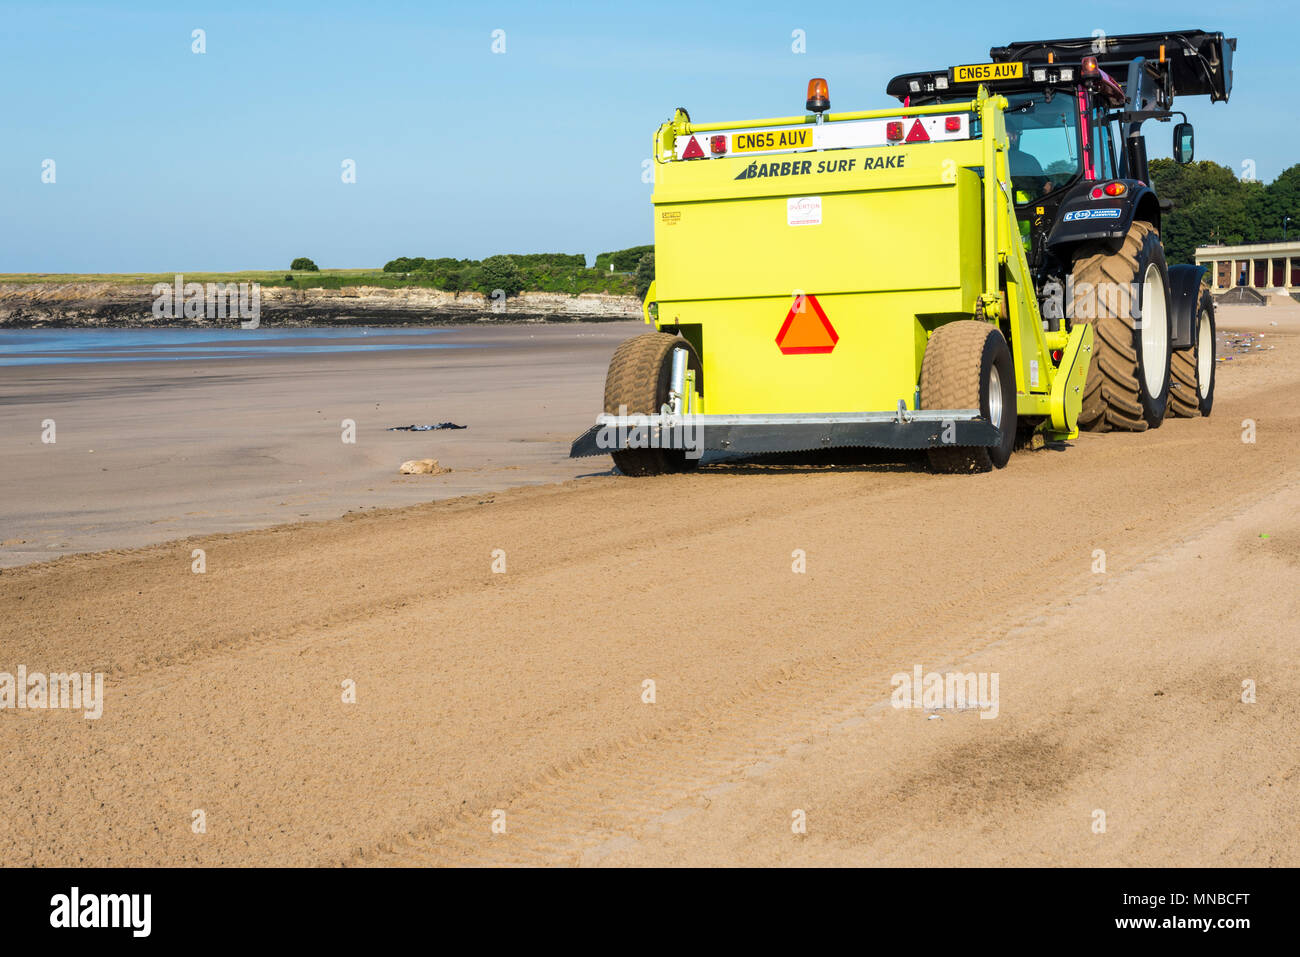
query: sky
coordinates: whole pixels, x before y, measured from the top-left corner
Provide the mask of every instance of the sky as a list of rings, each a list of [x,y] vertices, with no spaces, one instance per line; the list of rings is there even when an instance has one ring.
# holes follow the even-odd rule
[[[1300,18],[1300,2],[1096,2],[1042,6],[946,0],[899,3],[638,2],[558,3],[157,2],[80,4],[55,2],[0,4],[0,272],[158,272],[280,268],[305,255],[324,268],[376,267],[397,256],[480,258],[499,252],[596,252],[652,242],[651,186],[641,179],[653,132],[680,104],[699,122],[801,114],[808,77],[827,77],[834,111],[889,108],[884,84],[898,73],[987,60],[989,46],[1021,40],[1196,28],[1239,38],[1231,102],[1186,97],[1176,103],[1196,126],[1196,155],[1269,180],[1300,160],[1297,111],[1287,106],[1300,78],[1290,26]],[[1149,155],[1170,156],[1170,125],[1147,124]],[[203,30],[204,53],[194,53],[194,30]],[[803,30],[805,53],[794,52],[796,30]],[[350,159],[356,182],[343,182]]]

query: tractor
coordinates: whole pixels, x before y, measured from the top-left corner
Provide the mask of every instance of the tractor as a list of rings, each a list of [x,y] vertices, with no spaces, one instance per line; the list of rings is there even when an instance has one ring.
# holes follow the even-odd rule
[[[1076,438],[1080,430],[1141,432],[1175,416],[1209,416],[1214,398],[1215,336],[1213,304],[1202,283],[1203,267],[1167,264],[1160,238],[1161,216],[1169,209],[1151,187],[1143,124],[1173,120],[1173,156],[1179,164],[1193,159],[1194,133],[1184,114],[1171,109],[1176,96],[1230,97],[1235,38],[1196,30],[1013,43],[991,49],[989,61],[897,76],[886,87],[902,108],[831,114],[827,80],[810,81],[803,116],[697,125],[682,107],[653,136],[656,277],[643,303],[644,318],[658,330],[626,340],[612,357],[597,423],[573,443],[571,455],[611,454],[621,473],[639,476],[694,469],[706,451],[754,454],[862,447],[925,450],[936,472],[978,472],[1006,466],[1015,447]]]

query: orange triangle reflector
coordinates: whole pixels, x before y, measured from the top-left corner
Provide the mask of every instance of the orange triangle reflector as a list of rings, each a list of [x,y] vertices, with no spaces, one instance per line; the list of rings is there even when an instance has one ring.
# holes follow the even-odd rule
[[[839,337],[827,317],[825,312],[814,295],[797,296],[776,338],[776,343],[783,354],[826,354],[833,350]]]

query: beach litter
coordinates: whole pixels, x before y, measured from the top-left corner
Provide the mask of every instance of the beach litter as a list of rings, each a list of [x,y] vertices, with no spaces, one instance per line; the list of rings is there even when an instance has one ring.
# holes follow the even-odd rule
[[[465,429],[468,427],[450,422],[444,422],[436,424],[410,425],[391,427],[386,431],[409,431],[420,432],[449,429]]]
[[[1228,333],[1223,336],[1224,351],[1229,351],[1239,355],[1251,354],[1251,352],[1277,348],[1274,346],[1266,345],[1259,341],[1266,338],[1265,333]],[[1219,362],[1232,359],[1232,355],[1218,357]]]

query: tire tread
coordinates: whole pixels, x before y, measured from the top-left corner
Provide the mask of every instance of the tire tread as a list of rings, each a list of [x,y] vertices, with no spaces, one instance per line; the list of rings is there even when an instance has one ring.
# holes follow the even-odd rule
[[[1083,431],[1146,431],[1149,426],[1142,412],[1138,354],[1134,346],[1136,327],[1131,308],[1123,315],[1123,303],[1112,302],[1108,296],[1094,296],[1094,355],[1088,372],[1078,424]],[[1118,250],[1112,253],[1102,250],[1078,259],[1074,264],[1073,279],[1076,287],[1081,284],[1117,283],[1126,288],[1138,281],[1139,255],[1148,236],[1157,232],[1151,224],[1135,220]]]

